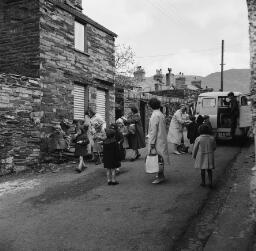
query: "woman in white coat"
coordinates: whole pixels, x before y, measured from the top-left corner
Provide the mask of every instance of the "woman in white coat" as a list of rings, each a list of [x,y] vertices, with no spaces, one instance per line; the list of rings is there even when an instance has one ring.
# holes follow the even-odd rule
[[[168,133],[168,142],[172,143],[173,147],[173,153],[177,154],[181,154],[177,149],[177,148],[181,143],[181,142],[183,135],[183,128],[184,126],[187,122],[186,117],[182,116],[185,114],[186,109],[185,105],[181,105],[179,110],[176,111],[173,116],[171,121]]]
[[[161,111],[160,110],[161,104],[159,100],[155,98],[151,98],[149,101],[149,105],[153,110],[149,123],[148,136],[148,152],[155,153],[159,154],[159,171],[157,174],[156,179],[151,183],[155,184],[159,184],[159,183],[164,181],[165,177],[164,176],[164,166],[169,164],[168,145],[167,140],[166,125],[165,118]]]

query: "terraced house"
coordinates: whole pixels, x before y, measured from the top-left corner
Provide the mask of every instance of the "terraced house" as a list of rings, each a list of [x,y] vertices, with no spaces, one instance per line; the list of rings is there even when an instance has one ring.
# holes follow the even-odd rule
[[[116,34],[91,19],[82,13],[82,0],[0,0],[0,7],[0,111],[3,123],[13,132],[25,128],[20,134],[25,151],[22,156],[18,153],[17,159],[31,159],[36,154],[30,151],[35,148],[34,144],[39,135],[32,123],[40,124],[40,133],[49,131],[52,123],[61,121],[63,118],[71,120],[84,118],[84,114],[89,106],[93,108],[105,118],[108,123],[113,122],[115,118],[114,69],[114,46]],[[10,133],[7,128],[7,134],[2,134],[0,129],[0,141],[11,142]],[[14,142],[6,154],[6,159],[15,146]],[[3,149],[7,149],[5,144]]]

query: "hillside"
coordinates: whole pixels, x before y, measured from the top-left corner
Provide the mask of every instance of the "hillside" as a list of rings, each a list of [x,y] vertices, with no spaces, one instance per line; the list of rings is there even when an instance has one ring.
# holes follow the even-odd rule
[[[239,91],[243,93],[248,93],[249,91],[250,77],[250,70],[248,69],[232,69],[224,71],[224,90],[226,90]],[[214,90],[219,90],[220,88],[220,72],[216,72],[216,73],[209,74],[208,76],[202,78],[202,85],[203,87],[207,86],[216,89]]]
[[[224,90],[230,91],[229,90],[242,92],[243,93],[248,93],[249,91],[250,77],[250,70],[248,69],[232,69],[224,71]],[[217,91],[220,89],[220,72],[217,72],[210,74],[205,77],[193,75],[186,75],[186,85],[190,85],[192,80],[196,78],[202,80],[202,87],[206,87],[212,88]],[[141,85],[142,87],[147,89],[148,88],[154,89],[154,85],[155,81],[154,81],[153,77],[146,77],[146,79]],[[165,82],[165,79],[162,80]]]

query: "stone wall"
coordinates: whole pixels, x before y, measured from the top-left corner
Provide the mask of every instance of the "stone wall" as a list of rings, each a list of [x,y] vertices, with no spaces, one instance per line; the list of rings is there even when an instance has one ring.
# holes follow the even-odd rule
[[[97,97],[96,88],[101,88],[107,91],[108,97],[107,107],[109,122],[113,122],[115,117],[115,106],[113,78],[114,78],[114,37],[100,30],[89,24],[87,24],[86,28],[88,40],[88,54],[75,50],[74,45],[74,26],[75,16],[67,11],[57,6],[50,1],[40,0],[40,12],[42,13],[40,19],[40,58],[41,62],[40,73],[41,79],[44,86],[44,96],[42,100],[42,109],[46,111],[44,118],[45,129],[51,121],[60,121],[65,114],[65,119],[73,119],[73,88],[74,82],[89,87],[89,104],[92,108],[95,107]]]
[[[30,78],[18,75],[4,74],[0,74],[0,175],[16,171],[17,172],[37,163],[39,154],[40,132],[40,121],[44,114],[41,109],[42,89],[41,91],[42,85],[39,79]]]
[[[1,0],[0,11],[0,73],[12,73],[35,77],[39,77],[39,7],[38,0],[24,0],[20,1],[6,0],[5,1]]]
[[[253,101],[253,121],[255,125],[256,123],[256,0],[247,0],[248,12],[249,24],[249,28],[250,48],[250,56],[251,76],[251,86],[250,84],[251,93]]]

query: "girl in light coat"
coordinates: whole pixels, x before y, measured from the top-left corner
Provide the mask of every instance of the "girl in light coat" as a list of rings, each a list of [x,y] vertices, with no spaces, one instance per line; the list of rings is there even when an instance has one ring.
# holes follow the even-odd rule
[[[148,136],[148,153],[150,153],[150,150],[154,155],[155,151],[159,156],[159,171],[156,177],[156,178],[153,182],[153,184],[157,184],[165,180],[164,173],[164,166],[169,164],[168,145],[167,140],[166,125],[165,118],[163,114],[160,110],[161,104],[159,100],[155,98],[153,98],[149,100],[149,105],[153,110],[149,123]]]
[[[207,170],[209,180],[209,184],[211,188],[212,186],[212,171],[215,167],[214,158],[214,152],[216,149],[216,143],[214,137],[211,136],[211,131],[209,127],[205,124],[202,124],[199,128],[199,130],[200,136],[196,138],[193,149],[192,156],[195,160],[195,168],[201,169],[201,180],[202,178],[201,186],[205,186],[205,171]]]

